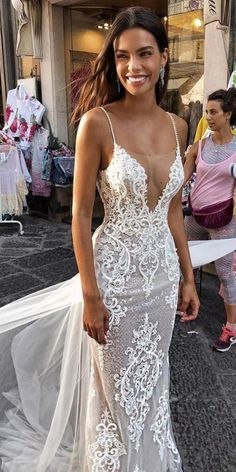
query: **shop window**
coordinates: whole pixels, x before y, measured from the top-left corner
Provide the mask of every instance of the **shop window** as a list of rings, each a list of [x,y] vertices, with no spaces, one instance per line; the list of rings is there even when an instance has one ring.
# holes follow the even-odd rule
[[[200,40],[196,41],[196,59],[199,60],[203,60],[204,54],[204,42],[203,40]]]
[[[179,38],[177,37],[173,38],[169,41],[170,61],[171,62],[178,62],[179,58]]]
[[[203,92],[204,56],[204,33],[203,10],[203,1],[199,0],[187,0],[177,1],[169,0],[168,7],[168,30],[170,57],[170,79],[168,89],[168,96],[167,101],[168,107],[172,112],[176,113],[185,118],[189,125],[189,128],[196,125],[202,114]],[[191,129],[189,135],[192,140],[195,130]]]

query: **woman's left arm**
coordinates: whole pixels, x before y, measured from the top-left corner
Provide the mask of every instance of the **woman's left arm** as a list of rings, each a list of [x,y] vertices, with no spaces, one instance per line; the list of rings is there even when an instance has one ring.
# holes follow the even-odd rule
[[[180,307],[181,317],[181,321],[190,321],[197,318],[200,304],[195,285],[193,271],[189,251],[186,233],[185,231],[182,207],[182,188],[172,200],[169,207],[168,220],[170,230],[174,239],[180,263],[180,267],[182,274],[182,281],[180,286],[181,292],[181,303]],[[185,149],[187,132],[187,124],[181,119],[176,117],[176,120],[181,150],[181,154],[183,157]]]

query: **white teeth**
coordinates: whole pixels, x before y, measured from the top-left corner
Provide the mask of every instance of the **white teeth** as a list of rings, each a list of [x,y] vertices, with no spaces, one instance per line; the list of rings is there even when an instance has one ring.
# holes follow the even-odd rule
[[[137,83],[138,82],[144,81],[146,77],[145,76],[141,76],[139,77],[127,77],[127,79],[131,82]]]

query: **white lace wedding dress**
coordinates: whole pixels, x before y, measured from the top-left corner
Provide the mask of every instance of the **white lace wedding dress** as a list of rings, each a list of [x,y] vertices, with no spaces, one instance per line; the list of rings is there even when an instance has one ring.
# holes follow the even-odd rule
[[[14,337],[11,350],[14,370],[7,356],[7,399],[15,406],[6,412],[7,418],[0,423],[0,454],[3,472],[182,472],[181,461],[172,433],[169,403],[169,376],[168,353],[175,317],[179,277],[179,265],[174,242],[167,223],[167,214],[170,201],[182,185],[183,173],[177,134],[177,147],[166,175],[163,191],[153,207],[149,207],[148,182],[145,169],[139,161],[130,155],[116,143],[111,125],[114,142],[114,153],[112,161],[107,169],[99,173],[97,184],[105,209],[104,223],[98,228],[93,237],[96,275],[103,299],[110,313],[110,324],[106,346],[100,346],[83,333],[82,312],[82,301],[79,275],[68,281],[29,296],[0,309],[0,343],[10,331],[21,326],[20,332]],[[2,390],[5,382],[3,377],[1,383]]]
[[[177,138],[177,148],[171,167],[167,169],[167,180],[162,193],[151,211],[148,204],[148,191],[146,171],[139,161],[131,156],[115,142],[115,137],[110,123],[114,141],[114,155],[110,166],[99,174],[98,188],[105,207],[105,218],[101,227],[97,230],[94,240],[94,249],[97,279],[110,314],[110,327],[107,346],[103,347],[93,344],[91,391],[87,429],[87,441],[88,471],[155,472],[181,472],[180,458],[172,435],[169,406],[169,378],[168,351],[173,329],[176,309],[179,275],[179,266],[174,242],[167,223],[168,207],[171,199],[181,187],[183,179],[183,171]]]

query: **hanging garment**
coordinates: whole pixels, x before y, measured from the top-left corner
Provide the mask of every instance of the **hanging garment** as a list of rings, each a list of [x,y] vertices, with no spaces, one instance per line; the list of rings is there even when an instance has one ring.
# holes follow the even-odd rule
[[[8,92],[6,109],[5,114],[5,124],[3,130],[7,135],[13,138],[18,136],[22,150],[29,148],[30,144],[37,129],[39,129],[45,108],[36,98],[27,96],[27,93],[22,85],[18,85],[16,89],[11,90]]]
[[[30,152],[31,158],[31,164],[32,190],[32,194],[38,196],[49,197],[51,193],[51,184],[42,179],[42,171],[43,161],[46,151],[48,144],[48,137],[49,133],[47,129],[41,128],[37,130],[32,140],[32,144]]]
[[[17,146],[18,154],[20,159],[20,163],[22,172],[24,176],[26,183],[30,184],[31,182],[32,184],[32,179],[26,164],[26,162],[23,151],[22,150],[18,144]]]
[[[15,146],[15,142],[13,138],[9,137],[6,133],[1,130],[0,131],[0,144],[8,144],[14,146]]]
[[[18,27],[16,49],[16,56],[32,56],[35,58],[42,58],[42,9],[40,0],[31,0],[30,2],[23,0],[12,0],[13,7],[17,10],[18,22]]]
[[[25,201],[25,197],[28,192],[26,185],[24,176],[22,172],[19,156],[18,152],[16,147],[11,146],[6,148],[6,145],[0,145],[0,214],[10,214],[21,215],[23,212],[23,208]]]

